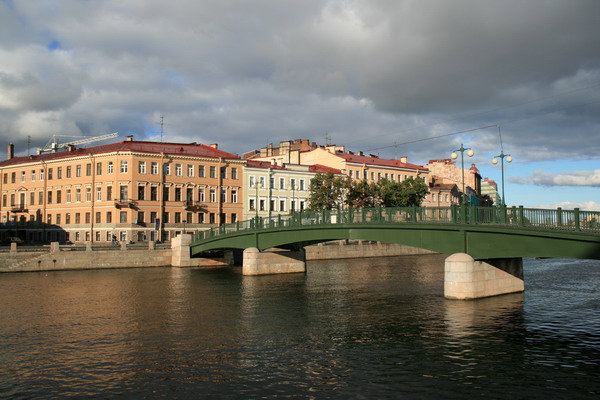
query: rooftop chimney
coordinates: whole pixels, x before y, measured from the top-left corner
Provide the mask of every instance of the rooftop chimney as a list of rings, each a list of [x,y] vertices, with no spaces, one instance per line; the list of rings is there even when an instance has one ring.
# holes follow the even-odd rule
[[[14,144],[10,143],[9,143],[7,147],[7,160],[14,158]]]
[[[215,149],[218,149],[218,144],[214,143],[212,144],[209,145],[209,146]]]
[[[359,156],[363,156],[364,155],[363,151],[359,151],[358,154]]]
[[[129,142],[133,141],[133,135],[128,135],[125,139],[125,141]]]
[[[68,144],[67,147],[67,151],[69,152],[73,152],[75,149],[75,145],[71,144]]]
[[[402,156],[401,158],[400,156],[400,161],[403,163],[407,163],[407,158],[406,156]]]

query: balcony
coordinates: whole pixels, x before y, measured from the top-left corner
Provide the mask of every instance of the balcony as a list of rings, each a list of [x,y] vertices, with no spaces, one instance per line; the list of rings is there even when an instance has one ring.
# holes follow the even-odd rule
[[[16,213],[28,212],[28,210],[25,204],[19,204],[15,205],[12,205],[11,208],[11,212]]]
[[[201,202],[197,201],[187,200],[182,202],[184,207],[186,211],[200,211],[204,209],[204,205]]]
[[[115,200],[114,206],[118,209],[126,208],[137,209],[137,202],[127,199],[121,199],[119,200]]]

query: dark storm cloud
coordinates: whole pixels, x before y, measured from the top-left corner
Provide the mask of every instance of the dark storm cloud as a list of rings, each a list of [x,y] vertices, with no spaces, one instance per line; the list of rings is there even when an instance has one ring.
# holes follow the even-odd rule
[[[599,1],[343,1],[253,2],[215,1],[126,1],[85,2],[66,0],[39,2],[20,1],[0,2],[0,117],[0,137],[31,136],[44,143],[52,133],[93,135],[111,131],[150,137],[158,132],[156,124],[161,115],[166,116],[167,140],[217,142],[228,151],[239,153],[273,142],[299,137],[321,141],[327,132],[334,141],[360,151],[492,124],[501,124],[505,147],[521,160],[557,158],[597,158],[600,153],[600,46]],[[409,155],[413,161],[445,157],[449,150],[465,141],[478,149],[478,154],[495,153],[499,147],[497,128],[432,141],[377,150],[383,156]]]

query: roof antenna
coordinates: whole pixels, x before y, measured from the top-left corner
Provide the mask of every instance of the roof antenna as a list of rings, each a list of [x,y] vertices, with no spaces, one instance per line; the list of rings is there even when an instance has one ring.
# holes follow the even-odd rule
[[[29,134],[27,137],[27,141],[28,157],[30,154],[30,149],[31,141],[31,137]]]
[[[329,135],[327,131],[324,137],[326,141],[326,144],[328,147],[331,143],[331,139],[332,139],[330,135]]]
[[[160,120],[160,124],[161,128],[160,133],[161,138],[160,139],[161,143],[163,142],[164,124],[164,116],[161,115]]]

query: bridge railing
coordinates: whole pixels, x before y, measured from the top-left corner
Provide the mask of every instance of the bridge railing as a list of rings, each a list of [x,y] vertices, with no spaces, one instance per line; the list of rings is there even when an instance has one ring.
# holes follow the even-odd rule
[[[450,206],[452,207],[415,207],[348,209],[338,210],[305,211],[292,214],[267,217],[257,217],[247,220],[221,226],[197,233],[194,238],[197,241],[235,232],[276,228],[285,228],[318,225],[347,224],[426,223],[447,223],[485,225],[495,225],[569,231],[578,231],[594,233],[600,233],[600,212],[591,211],[552,209],[540,209],[517,207]]]

